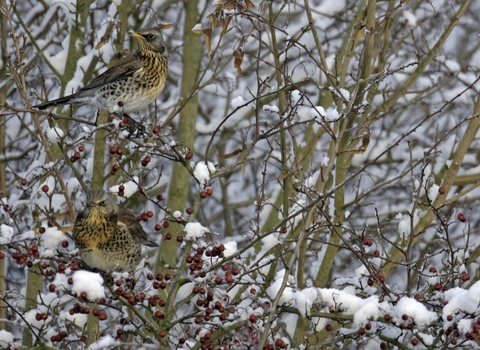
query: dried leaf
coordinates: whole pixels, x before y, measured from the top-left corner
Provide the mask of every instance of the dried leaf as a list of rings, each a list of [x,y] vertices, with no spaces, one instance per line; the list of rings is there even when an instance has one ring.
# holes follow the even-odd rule
[[[356,39],[360,39],[365,37],[365,29],[361,29],[357,34]]]
[[[246,5],[249,9],[251,8],[255,8],[255,5],[249,0],[245,0]]]
[[[100,39],[100,40],[96,46],[95,47],[96,50],[99,50],[106,42],[107,41],[105,37],[103,35]]]
[[[244,55],[243,51],[239,49],[238,50],[234,50],[233,54],[234,58],[234,66],[237,70],[238,75],[239,74],[243,74],[243,70],[241,69],[241,65],[243,61]]]
[[[368,147],[370,140],[370,139],[369,135],[365,135],[362,139],[362,144],[360,148],[354,151],[355,154],[363,154],[366,150]]]
[[[173,24],[171,23],[161,23],[157,25],[157,27],[159,30],[172,28],[173,26]]]
[[[197,34],[204,34],[204,29],[202,29],[201,24],[196,24],[198,25],[195,25],[192,29],[193,32]]]
[[[212,31],[215,30],[216,27],[218,22],[218,18],[217,18],[216,14],[212,14],[210,19],[211,21],[210,28],[211,26]]]
[[[211,41],[213,32],[212,31],[210,28],[203,30],[205,37],[205,43],[209,56],[211,53]]]
[[[240,148],[237,149],[230,153],[221,155],[218,156],[219,159],[226,159],[231,158],[236,155],[240,154],[243,150]]]
[[[229,23],[231,22],[231,18],[232,18],[231,16],[227,16],[223,21],[222,26],[222,35],[225,35],[227,31]]]

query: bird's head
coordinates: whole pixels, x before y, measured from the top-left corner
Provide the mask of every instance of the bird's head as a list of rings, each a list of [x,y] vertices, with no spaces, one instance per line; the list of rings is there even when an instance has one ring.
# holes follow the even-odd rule
[[[93,214],[95,216],[110,216],[118,213],[119,207],[108,194],[108,193],[102,190],[93,190],[88,193],[87,197],[87,201],[85,211],[89,216]]]
[[[144,50],[153,51],[159,53],[163,55],[168,55],[167,49],[162,35],[158,29],[154,28],[143,28],[137,31],[130,30],[129,34],[137,39],[139,46],[140,50]]]

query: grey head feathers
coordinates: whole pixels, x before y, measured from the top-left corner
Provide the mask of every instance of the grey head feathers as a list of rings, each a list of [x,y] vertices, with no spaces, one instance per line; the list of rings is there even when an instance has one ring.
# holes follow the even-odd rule
[[[106,191],[100,190],[91,190],[87,195],[87,208],[97,207],[97,209],[104,211],[109,215],[118,213],[119,208],[115,201],[110,197]]]

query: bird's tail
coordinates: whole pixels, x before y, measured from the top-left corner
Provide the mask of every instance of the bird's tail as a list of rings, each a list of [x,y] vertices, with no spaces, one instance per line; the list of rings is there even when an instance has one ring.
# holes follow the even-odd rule
[[[58,99],[53,100],[40,104],[33,106],[34,107],[39,109],[42,110],[46,109],[52,106],[62,105],[74,103],[73,98],[72,100],[73,95],[69,95]]]
[[[148,243],[144,244],[148,247],[157,247],[160,246],[156,243],[152,241],[148,241]]]

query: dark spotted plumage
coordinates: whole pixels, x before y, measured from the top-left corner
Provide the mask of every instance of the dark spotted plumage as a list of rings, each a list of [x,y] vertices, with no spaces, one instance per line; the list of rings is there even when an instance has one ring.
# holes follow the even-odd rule
[[[112,113],[125,113],[143,109],[159,95],[164,87],[168,72],[168,53],[162,36],[157,28],[146,28],[137,32],[131,31],[131,35],[137,39],[139,46],[138,50],[124,58],[96,78],[91,82],[74,94],[33,106],[39,109],[46,109],[52,106],[77,103],[82,104],[89,104],[101,109],[105,109]]]
[[[142,246],[157,247],[156,243],[149,241],[147,235],[134,215],[129,210],[119,207],[105,191],[97,190],[88,193],[86,207],[78,214],[73,231],[73,238],[80,251],[81,257],[88,266],[106,271],[112,270],[131,271],[137,266],[142,257]]]

